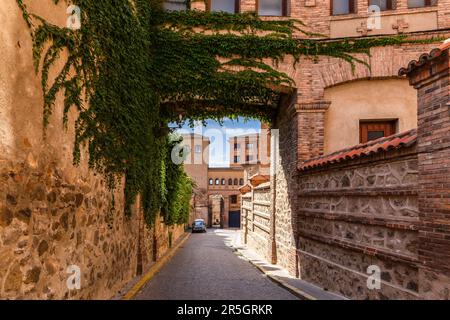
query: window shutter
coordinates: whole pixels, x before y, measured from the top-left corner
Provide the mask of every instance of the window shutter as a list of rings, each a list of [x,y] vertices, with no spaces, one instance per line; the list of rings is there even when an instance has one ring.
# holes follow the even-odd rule
[[[236,14],[240,12],[240,0],[235,0],[235,12]]]

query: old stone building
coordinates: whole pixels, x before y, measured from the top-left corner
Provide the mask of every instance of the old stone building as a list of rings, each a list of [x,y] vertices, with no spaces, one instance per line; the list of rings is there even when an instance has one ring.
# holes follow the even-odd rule
[[[277,67],[295,79],[297,90],[291,100],[281,106],[272,128],[280,130],[272,136],[271,182],[242,187],[242,213],[243,235],[248,244],[271,261],[285,267],[294,275],[328,290],[353,298],[394,299],[449,298],[450,285],[447,255],[441,251],[450,250],[448,238],[448,201],[449,189],[448,172],[443,155],[448,153],[448,84],[445,71],[435,76],[436,62],[427,62],[433,53],[421,57],[418,71],[405,72],[399,75],[398,70],[439,45],[450,36],[449,1],[419,1],[405,0],[391,1],[257,1],[240,1],[239,11],[256,11],[263,15],[298,18],[305,22],[308,29],[326,36],[323,41],[345,37],[356,38],[402,34],[418,41],[414,43],[371,48],[370,56],[356,55],[369,63],[371,68],[358,64],[354,71],[349,64],[341,60],[329,57],[303,61],[294,68],[289,57]],[[370,290],[366,283],[370,265],[381,269],[381,290]],[[368,4],[380,4],[381,12],[374,14]],[[411,87],[404,73],[410,74]],[[269,4],[278,4],[268,12]],[[448,54],[444,49],[441,59]],[[416,91],[419,87],[419,101]]]
[[[193,194],[192,204],[194,208],[193,213],[191,214],[189,222],[190,226],[195,219],[203,219],[207,222],[209,220],[208,207],[208,177],[209,155],[208,149],[210,144],[210,142],[208,138],[201,135],[191,133],[193,134],[183,134],[181,145],[187,153],[187,157],[183,163],[185,171],[195,182],[194,195]]]
[[[297,18],[305,23],[308,30],[324,35],[321,40],[398,35],[405,35],[418,42],[372,48],[369,55],[357,54],[372,67],[358,64],[354,71],[347,62],[331,57],[304,59],[295,66],[293,57],[287,57],[276,66],[295,81],[295,93],[281,104],[271,132],[271,173],[268,182],[260,175],[248,175],[249,184],[237,182],[243,194],[241,204],[244,240],[269,260],[286,268],[294,275],[328,290],[353,298],[449,299],[450,285],[450,202],[450,177],[449,105],[450,62],[448,45],[441,46],[442,40],[450,37],[450,0],[407,0],[385,1],[331,0],[255,0],[227,1],[192,1],[192,8],[236,12],[256,11],[260,15],[278,19]],[[61,136],[63,101],[59,97],[44,140],[42,129],[42,106],[41,80],[34,72],[31,41],[28,30],[15,0],[3,0],[0,9],[0,157],[0,298],[78,298],[83,299],[108,298],[165,252],[183,232],[183,226],[168,227],[161,223],[151,231],[144,227],[142,209],[136,204],[132,218],[125,218],[123,193],[110,193],[101,178],[90,170],[84,153],[79,168],[74,168],[72,162],[73,129]],[[49,1],[30,2],[29,10],[60,26],[66,22],[65,3]],[[71,290],[66,286],[67,267],[79,266],[83,284],[80,290]],[[369,266],[377,266],[381,273],[381,288],[373,290],[367,286]],[[204,176],[214,180],[213,186],[228,184],[229,177],[217,170],[214,175],[201,171],[198,176],[204,188]],[[369,12],[369,4],[380,4],[382,11],[378,13]],[[69,113],[69,124],[75,120],[75,114]]]
[[[240,189],[252,179],[258,179],[262,174],[267,181],[270,164],[270,140],[268,126],[261,123],[260,131],[256,133],[249,133],[231,137],[226,142],[230,151],[230,159],[229,166],[223,167],[213,167],[210,162],[209,148],[211,143],[208,137],[197,134],[182,134],[183,140],[182,145],[188,153],[184,166],[187,173],[196,183],[195,193],[193,198],[194,212],[190,220],[201,218],[205,220],[209,226],[232,227],[240,227],[241,215],[241,194]],[[217,208],[221,207],[222,213],[214,215],[212,207]],[[216,204],[220,202],[221,206]]]
[[[239,189],[244,183],[244,171],[242,167],[221,167],[217,168],[211,167],[208,171],[208,195],[210,199],[215,195],[220,195],[223,200],[223,213],[221,221],[218,224],[223,227],[240,227],[240,194]],[[217,224],[217,221],[212,221],[212,223]],[[210,202],[211,206],[212,202]]]
[[[238,189],[244,183],[243,178],[243,168],[239,166],[235,167],[224,167],[218,168],[210,167],[209,154],[210,139],[202,134],[182,134],[183,140],[181,144],[188,155],[183,164],[186,172],[195,182],[195,187],[192,202],[194,209],[193,213],[190,218],[190,224],[196,219],[204,219],[208,226],[227,227],[230,213],[234,214],[240,210],[240,194]]]

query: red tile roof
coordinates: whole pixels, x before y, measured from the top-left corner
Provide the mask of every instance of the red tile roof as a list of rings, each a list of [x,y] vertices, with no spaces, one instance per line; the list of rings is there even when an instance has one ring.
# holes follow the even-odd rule
[[[450,39],[448,39],[437,48],[435,48],[428,53],[425,53],[420,56],[418,60],[411,60],[406,68],[401,68],[398,73],[400,77],[401,76],[406,75],[410,73],[415,69],[423,65],[427,62],[435,58],[439,57],[442,53],[450,48]]]
[[[244,194],[249,192],[253,189],[252,188],[251,184],[248,183],[238,189],[241,193],[242,194]]]
[[[257,186],[270,180],[270,177],[267,175],[263,175],[259,173],[257,173],[249,178],[250,183],[253,187],[257,187]]]
[[[374,140],[348,148],[323,156],[312,159],[300,164],[299,170],[306,170],[340,162],[372,155],[378,153],[410,146],[416,143],[417,139],[417,133],[416,129],[408,131]]]

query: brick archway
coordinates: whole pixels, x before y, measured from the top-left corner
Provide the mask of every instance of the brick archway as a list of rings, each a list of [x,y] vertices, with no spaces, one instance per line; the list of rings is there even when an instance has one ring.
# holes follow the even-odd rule
[[[298,99],[299,104],[322,101],[324,97],[324,91],[326,88],[357,80],[372,79],[398,78],[398,70],[410,61],[414,59],[422,53],[429,51],[436,46],[434,44],[407,44],[403,45],[384,47],[375,47],[370,50],[370,56],[363,54],[354,55],[370,64],[370,68],[362,64],[356,64],[354,71],[349,63],[337,58],[325,57],[321,57],[315,61],[311,59],[306,59],[290,70],[288,66],[282,67],[287,69],[295,81],[299,92]]]

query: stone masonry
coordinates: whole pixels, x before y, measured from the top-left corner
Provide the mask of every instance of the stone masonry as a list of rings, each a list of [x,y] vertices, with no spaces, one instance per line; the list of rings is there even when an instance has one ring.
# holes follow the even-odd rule
[[[267,259],[270,259],[268,252],[269,245],[270,223],[270,199],[271,195],[270,188],[270,183],[264,183],[255,188],[250,192],[242,196],[242,206],[241,221],[242,219],[241,227],[243,235],[242,237],[247,245],[255,249],[256,252]]]
[[[418,230],[419,216],[417,196],[418,172],[417,154],[414,146],[410,149],[382,154],[357,161],[347,161],[340,165],[331,165],[325,168],[301,172],[298,212],[298,253],[301,278],[348,297],[360,299],[399,299],[414,299],[418,297]],[[370,265],[379,266],[382,273],[382,290],[369,290],[366,284],[368,276],[367,270]]]
[[[40,77],[35,74],[32,57],[32,46],[29,32],[15,0],[3,0],[0,9],[0,20],[2,24],[0,31],[0,125],[0,299],[107,299],[111,297],[136,275],[144,271],[170,247],[184,232],[184,226],[168,227],[158,221],[155,228],[149,230],[143,222],[142,211],[137,202],[130,217],[124,215],[123,191],[119,185],[114,195],[106,186],[101,176],[89,170],[86,156],[83,152],[80,167],[73,167],[72,160],[74,110],[69,115],[68,128],[65,132],[62,123],[63,98],[59,96],[44,138],[43,132],[42,111],[43,102]],[[48,19],[53,23],[63,26],[67,18],[65,1],[56,6],[52,0],[27,2],[29,10]],[[66,271],[74,265],[80,269],[81,288],[71,290],[67,285],[67,280],[72,274]],[[55,76],[55,70],[51,69],[50,79]]]
[[[413,188],[397,195],[392,189],[392,195],[378,194],[382,190],[370,191],[370,195],[350,194],[343,196],[324,194],[319,191],[309,190],[304,181],[309,179],[309,173],[297,173],[295,166],[324,154],[324,140],[327,112],[333,102],[325,100],[325,90],[329,88],[362,80],[399,79],[398,70],[412,60],[438,46],[437,42],[430,44],[409,44],[372,48],[369,55],[355,55],[369,63],[371,68],[358,64],[353,71],[349,64],[339,59],[327,57],[303,60],[294,66],[291,58],[287,57],[275,67],[279,70],[285,72],[295,80],[297,90],[293,102],[283,104],[272,127],[280,130],[280,147],[272,167],[276,169],[276,175],[271,178],[272,199],[274,211],[275,229],[273,236],[276,240],[276,250],[272,252],[270,242],[265,250],[268,257],[285,267],[294,275],[298,275],[333,290],[342,287],[342,293],[350,297],[390,298],[395,297],[411,298],[426,297],[420,292],[423,275],[417,263],[420,259],[418,219],[420,215],[418,191],[420,167],[418,163],[422,156],[410,148],[409,155],[387,153],[387,159],[373,159],[381,170],[395,171],[404,169],[412,171],[400,184],[405,184],[405,189]],[[448,27],[450,26],[448,1],[437,1],[428,7],[412,9],[407,7],[407,0],[396,1],[395,9],[381,13],[382,30],[369,31],[365,34],[358,34],[353,26],[367,20],[367,1],[357,1],[356,14],[334,16],[330,15],[330,1],[315,0],[303,2],[288,1],[288,16],[301,19],[309,30],[323,34],[328,40],[340,32],[352,37],[406,33],[413,39],[449,38]],[[366,255],[353,250],[339,248],[336,243],[340,241],[329,242],[324,235],[337,239],[354,238],[345,240],[361,244],[360,252],[364,252],[364,246],[380,248],[386,255],[393,253],[402,255],[401,259],[390,256],[395,263],[390,262],[384,265],[380,258],[371,257],[372,261],[384,266],[389,274],[383,274],[387,289],[380,293],[369,292],[361,286],[368,277],[363,268],[369,261]],[[376,220],[395,219],[407,219],[406,226],[394,227],[370,223],[366,220],[354,221],[354,214],[367,218],[364,210],[369,211],[378,208]],[[325,210],[332,207],[346,207],[342,212],[327,213],[326,217],[318,217],[308,211]],[[241,12],[255,11],[257,7],[254,0],[241,1]],[[347,165],[361,167],[353,173],[357,178],[361,170],[366,170],[375,163]],[[372,176],[361,175],[360,179],[372,182]],[[336,193],[349,187],[335,185]],[[306,238],[305,234],[318,235],[314,239]],[[354,265],[355,261],[359,261],[359,270]],[[323,173],[323,179],[332,171]],[[436,247],[439,240],[432,240]],[[441,279],[442,273],[438,273],[437,278]],[[342,270],[337,276],[336,269]],[[388,165],[393,160],[392,167]]]

